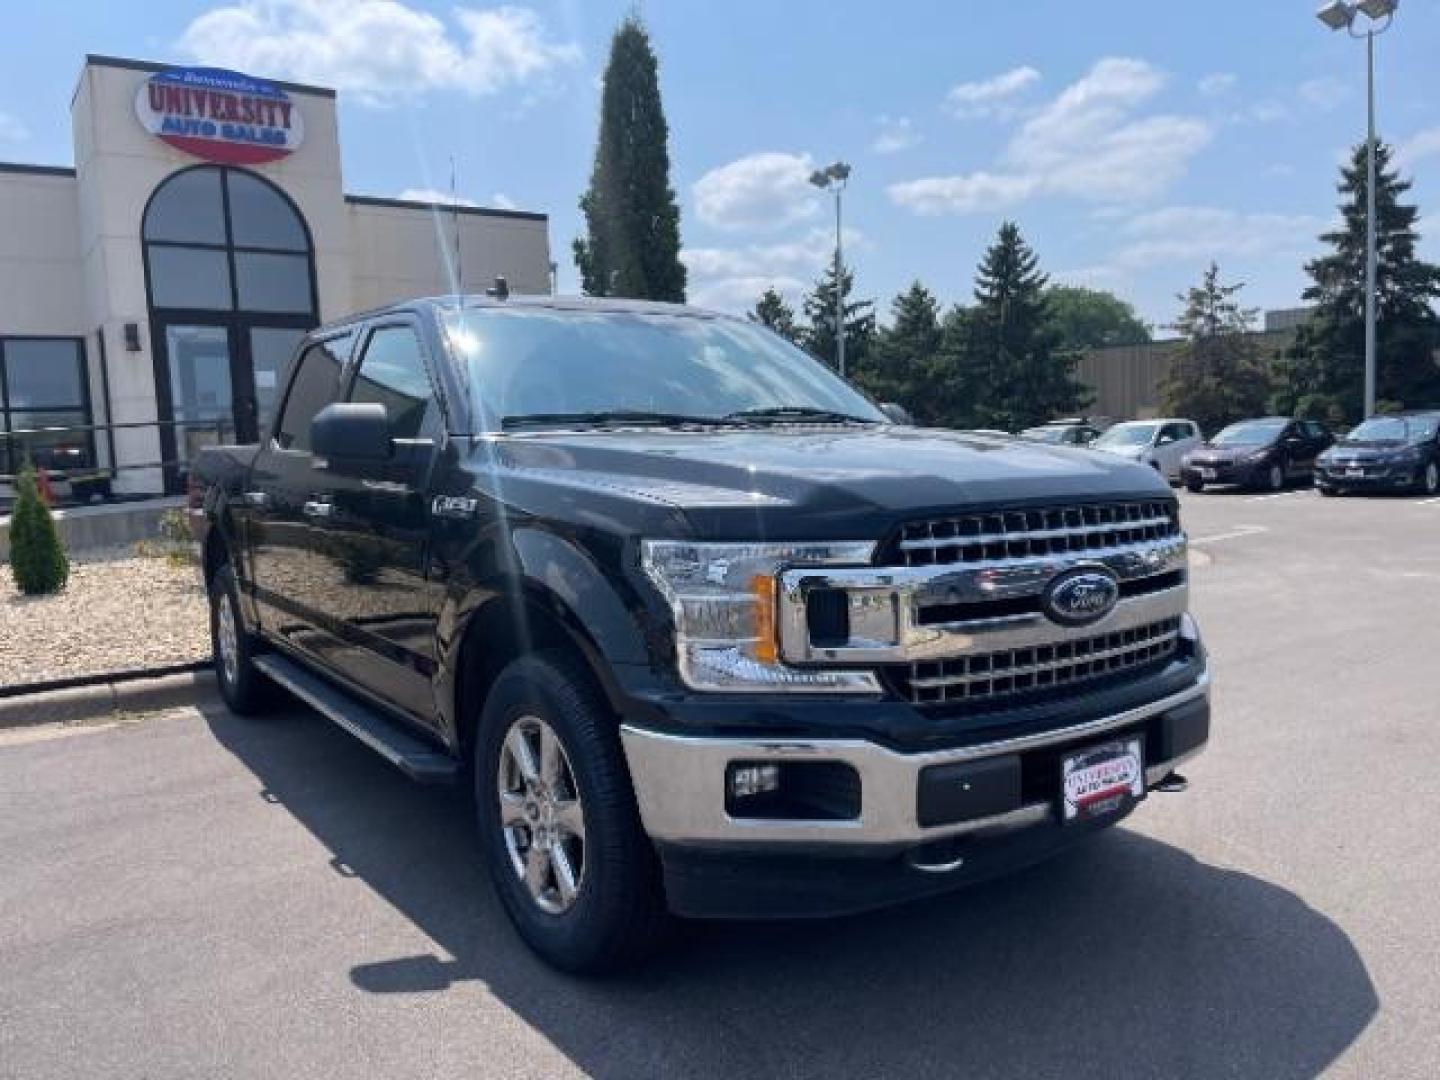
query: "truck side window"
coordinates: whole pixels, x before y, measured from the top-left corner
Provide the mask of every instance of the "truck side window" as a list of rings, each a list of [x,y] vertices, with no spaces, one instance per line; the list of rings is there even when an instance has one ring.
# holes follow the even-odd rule
[[[274,440],[283,449],[301,452],[310,451],[310,425],[315,415],[335,399],[338,388],[338,376],[341,362],[348,354],[352,335],[347,334],[310,345],[301,355],[280,416],[275,426]]]
[[[347,400],[356,403],[379,403],[386,406],[393,438],[405,439],[438,434],[440,425],[438,408],[417,335],[410,326],[379,327],[371,336]]]

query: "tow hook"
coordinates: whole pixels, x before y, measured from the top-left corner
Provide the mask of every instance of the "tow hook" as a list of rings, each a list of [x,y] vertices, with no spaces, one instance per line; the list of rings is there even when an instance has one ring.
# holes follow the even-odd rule
[[[1172,771],[1155,785],[1155,791],[1169,793],[1178,793],[1186,791],[1189,785],[1187,778],[1177,772]]]

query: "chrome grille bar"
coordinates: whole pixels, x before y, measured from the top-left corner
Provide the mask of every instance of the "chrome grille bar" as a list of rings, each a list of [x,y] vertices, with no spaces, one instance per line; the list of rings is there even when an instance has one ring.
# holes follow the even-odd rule
[[[1171,618],[1137,627],[1081,639],[912,664],[896,678],[907,695],[915,704],[936,704],[954,701],[982,699],[1067,687],[1129,670],[1167,657],[1177,650],[1180,619]]]
[[[979,512],[933,519],[904,526],[895,545],[907,566],[985,562],[1003,558],[1022,558],[1127,546],[1179,536],[1180,528],[1174,503],[1155,500]]]

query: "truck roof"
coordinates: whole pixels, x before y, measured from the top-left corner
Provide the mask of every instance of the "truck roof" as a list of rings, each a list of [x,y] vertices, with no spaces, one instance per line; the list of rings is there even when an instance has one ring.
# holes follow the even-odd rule
[[[540,308],[561,311],[662,314],[712,319],[733,317],[712,310],[681,304],[625,298],[513,294],[503,299],[483,294],[444,294],[410,299],[355,313],[326,323],[316,329],[327,329],[391,313],[422,308],[454,310],[458,307],[470,309]]]

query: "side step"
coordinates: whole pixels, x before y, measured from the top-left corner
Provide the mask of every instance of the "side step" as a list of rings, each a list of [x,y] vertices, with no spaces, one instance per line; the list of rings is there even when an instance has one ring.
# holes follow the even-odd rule
[[[461,772],[459,763],[421,738],[407,731],[399,724],[288,658],[273,653],[254,657],[253,664],[271,679],[308,704],[384,758],[413,780],[424,783],[453,783]]]

